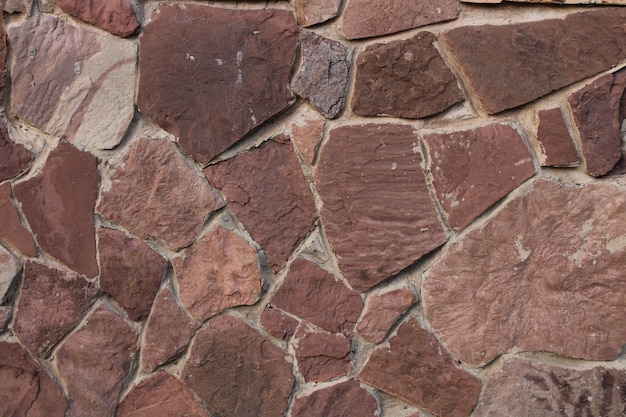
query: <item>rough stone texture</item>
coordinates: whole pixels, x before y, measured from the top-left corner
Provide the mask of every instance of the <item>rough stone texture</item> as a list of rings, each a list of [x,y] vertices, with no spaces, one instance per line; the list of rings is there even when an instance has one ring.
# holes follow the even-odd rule
[[[209,181],[223,191],[231,209],[253,238],[263,249],[270,265],[275,272],[281,269],[286,261],[312,228],[316,218],[315,204],[312,195],[288,138],[282,135],[264,143],[259,147],[232,159],[205,168],[204,172]]]
[[[515,346],[524,351],[547,351],[572,357],[596,360],[613,360],[626,342],[622,328],[626,323],[626,283],[621,272],[626,259],[626,240],[623,225],[626,220],[626,194],[618,188],[607,184],[592,184],[582,187],[571,187],[547,180],[536,180],[526,194],[510,202],[486,225],[469,233],[457,244],[424,277],[422,295],[425,311],[434,331],[458,359],[473,364],[486,364],[499,354]]]
[[[271,300],[272,305],[312,323],[331,332],[341,332],[345,334],[351,334],[353,328],[363,307],[363,302],[359,293],[350,289],[332,275],[306,259],[299,258],[293,261],[286,279],[273,296]]]
[[[2,226],[0,229],[0,241],[6,242],[10,245],[16,248],[23,254],[31,257],[36,256],[36,251],[32,235],[29,232],[22,224],[17,211],[11,200],[11,187],[9,182],[0,184],[0,219],[2,219]]]
[[[357,332],[366,340],[372,343],[378,343],[382,342],[389,331],[395,323],[417,300],[415,293],[411,290],[407,288],[399,288],[385,292],[373,294],[367,299],[363,315],[359,321],[356,328]]]
[[[329,20],[334,18],[338,15],[341,4],[341,0],[296,0],[295,4],[297,21],[301,27],[309,27]]]
[[[183,381],[213,410],[219,415],[234,416],[251,416],[266,417],[283,415],[287,411],[288,402],[294,383],[291,364],[285,360],[285,353],[239,319],[228,315],[220,315],[209,322],[208,326],[201,329],[195,337],[190,357],[182,373]]]
[[[65,12],[80,19],[85,22],[92,24],[115,35],[124,37],[132,34],[138,29],[139,25],[133,9],[128,0],[93,0],[89,1],[75,0],[55,0],[56,4]]]
[[[4,120],[0,119],[0,154],[2,157],[0,160],[0,182],[7,180],[14,179],[29,168],[32,159],[31,155],[25,147],[12,141],[5,126]],[[0,52],[0,59],[2,59],[1,54],[1,49]]]
[[[300,125],[296,123],[292,125],[291,131],[293,140],[299,152],[311,166],[314,162],[315,158],[321,142],[326,124],[326,120],[308,120],[303,122]]]
[[[134,387],[132,389],[120,404],[116,414],[117,417],[172,417],[176,416],[193,417],[211,417],[209,413],[195,400],[193,396],[177,378],[165,372],[159,372],[150,378],[143,381]]]
[[[564,120],[560,108],[553,108],[538,111],[537,116],[539,121],[536,135],[540,146],[538,154],[539,159],[542,166],[570,166],[579,164],[579,156]]]
[[[433,43],[436,39],[435,35],[429,32],[420,32],[412,38],[371,45],[357,56],[356,65],[355,84],[352,103],[354,113],[364,116],[387,115],[397,117],[416,119],[437,114],[462,101],[463,97],[454,75],[448,67]]]
[[[484,110],[491,114],[522,105],[568,85],[611,68],[626,58],[626,39],[623,35],[625,26],[626,10],[618,8],[603,9],[571,14],[564,19],[547,19],[540,21],[498,26],[484,25],[460,27],[443,33],[441,39],[458,62],[471,88],[476,94]]]
[[[4,332],[6,329],[12,316],[11,307],[9,306],[0,306],[0,332]]]
[[[20,13],[29,12],[32,7],[32,0],[2,0],[2,8],[4,12],[11,13],[16,13],[16,12]]]
[[[24,182],[16,184],[13,189],[17,200],[21,203],[23,212],[42,250],[48,253],[75,271],[90,277],[98,275],[99,270],[96,258],[96,250],[94,214],[99,182],[98,161],[92,154],[79,150],[67,142],[61,141],[50,154],[43,169],[35,176]]]
[[[267,306],[262,313],[260,317],[260,323],[271,335],[278,339],[285,340],[293,336],[298,325],[298,321],[276,308],[269,306]]]
[[[384,35],[448,20],[455,19],[459,13],[459,6],[457,0],[430,0],[417,2],[409,0],[402,0],[391,2],[383,0],[348,0],[347,4],[343,13],[342,32],[349,39],[356,39]]]
[[[370,355],[370,359],[358,376],[359,380],[405,400],[441,417],[464,417],[469,415],[477,400],[481,390],[481,383],[479,379],[455,366],[453,360],[439,345],[436,339],[419,325],[416,319],[410,319],[400,326],[395,337],[390,340],[390,346],[378,348]]]
[[[7,51],[7,38],[4,26],[4,21],[0,23],[0,93],[3,97],[4,93],[4,89],[6,82],[6,59],[8,54]]]
[[[133,105],[136,73],[136,46],[132,42],[73,26],[47,14],[40,14],[25,20],[21,23],[8,29],[12,53],[11,80],[11,111],[17,116],[26,120],[50,134],[60,137],[64,137],[81,146],[100,149],[110,149],[119,144],[133,116],[134,109]]]
[[[8,251],[4,247],[0,246],[0,304],[2,304],[13,282],[20,271],[20,266],[17,259]]]
[[[15,335],[26,348],[36,355],[41,355],[58,342],[73,328],[77,325],[93,300],[97,292],[95,285],[85,280],[76,274],[51,268],[44,265],[28,261],[23,268],[23,280],[19,297],[18,307],[12,328]]]
[[[534,175],[535,171],[531,156],[518,132],[508,125],[493,124],[468,131],[455,132],[450,134],[433,133],[424,136],[430,157],[429,169],[433,176],[433,183],[437,197],[448,218],[448,224],[456,230],[464,228],[483,212],[526,180]]]
[[[151,140],[142,138],[134,144],[124,159],[124,166],[117,169],[113,175],[111,189],[103,193],[98,209],[103,216],[120,224],[142,239],[161,238],[175,251],[192,244],[203,225],[205,218],[209,213],[222,207],[223,203],[215,191],[209,187],[205,180],[190,168],[176,150],[174,144],[166,140]]]
[[[330,132],[330,138],[321,151],[314,176],[315,185],[323,202],[321,215],[327,238],[338,259],[339,266],[344,276],[356,290],[365,291],[404,269],[426,254],[444,243],[447,239],[428,191],[420,165],[421,159],[415,133],[410,126],[383,124],[369,124],[341,127]]]
[[[58,417],[64,417],[68,403],[61,391],[50,376],[33,360],[29,356],[28,352],[18,344],[0,341],[0,415],[15,417],[37,417],[41,416]]]
[[[351,51],[341,43],[322,37],[313,32],[305,31],[301,33],[302,62],[292,82],[293,91],[300,96],[310,101],[319,111],[322,115],[328,118],[336,118],[344,109],[349,80]]]
[[[142,351],[142,370],[147,373],[151,372],[164,363],[179,356],[188,345],[191,338],[199,326],[185,314],[183,310],[177,303],[169,289],[164,287],[156,297],[153,310],[147,323]]]
[[[360,385],[356,380],[350,379],[348,381],[318,390],[307,396],[297,397],[294,402],[291,412],[291,417],[343,417],[348,416],[371,417],[378,416],[379,407],[375,398],[364,389]]]
[[[123,381],[129,370],[137,348],[137,332],[126,324],[122,317],[103,306],[100,306],[87,317],[85,325],[68,337],[56,352],[58,370],[60,375],[64,380],[71,403],[71,407],[67,417],[102,416],[110,416],[116,407]]]
[[[140,51],[140,79],[137,103],[138,109],[177,138],[182,148],[197,161],[204,163],[225,150],[249,132],[286,108],[293,97],[288,86],[298,40],[298,29],[293,15],[290,11],[273,9],[251,10],[233,10],[188,4],[183,7],[163,3],[144,29]]]
[[[262,291],[262,280],[259,269],[256,250],[242,237],[221,227],[217,228],[199,239],[179,257],[174,258],[172,262],[179,285],[180,301],[196,320],[203,321],[228,308],[243,305],[254,305],[258,300]]]
[[[351,351],[351,340],[341,334],[325,332],[317,329],[313,326],[303,323],[298,329],[294,337],[295,355],[299,369],[306,381],[321,382],[328,381],[348,374],[351,369],[350,355]]]
[[[158,289],[167,265],[167,260],[152,249],[143,241],[129,237],[124,233],[119,231],[101,228],[98,232],[98,247],[101,272],[100,277],[100,287],[125,310],[131,319],[136,321],[148,313]]]

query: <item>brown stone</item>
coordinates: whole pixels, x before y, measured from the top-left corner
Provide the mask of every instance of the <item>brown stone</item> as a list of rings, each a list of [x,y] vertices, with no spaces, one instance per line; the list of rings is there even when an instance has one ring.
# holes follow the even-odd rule
[[[339,266],[344,276],[355,290],[365,291],[404,269],[445,242],[447,238],[429,193],[420,166],[421,159],[416,135],[411,126],[386,124],[368,124],[336,128],[330,132],[330,138],[321,151],[314,177],[317,190],[322,201],[321,216],[328,241],[338,259]]]
[[[626,39],[623,35],[625,26],[626,10],[618,8],[602,8],[587,12],[570,14],[565,19],[547,19],[540,21],[497,26],[483,25],[460,27],[443,33],[441,37],[445,47],[451,51],[484,110],[491,114],[522,105],[571,84],[611,68],[626,59]]]
[[[429,32],[420,32],[412,38],[371,45],[357,56],[355,82],[352,104],[353,113],[364,116],[376,116],[385,115],[413,119],[435,115],[462,101],[463,97],[455,77],[434,45],[437,36]]]
[[[205,168],[204,172],[209,181],[223,191],[231,209],[253,238],[263,249],[270,265],[275,272],[281,269],[286,261],[310,231],[316,219],[315,204],[310,190],[289,140],[284,136],[279,136],[262,144],[261,146],[232,159]]]
[[[8,251],[4,247],[0,246],[0,305],[3,303],[15,279],[20,271],[20,266],[17,259]]]
[[[594,360],[612,360],[621,350],[626,341],[623,329],[626,324],[626,285],[621,266],[626,264],[626,240],[623,225],[626,220],[626,195],[622,189],[606,183],[589,184],[583,187],[574,187],[547,180],[536,180],[528,189],[527,194],[508,203],[486,225],[469,233],[444,256],[424,277],[422,295],[425,312],[436,335],[443,341],[454,356],[473,365],[488,363],[500,353],[514,347],[524,351],[547,351],[566,356]]]
[[[63,378],[72,405],[67,417],[100,416],[111,416],[118,402],[121,388],[137,349],[137,331],[129,327],[122,317],[103,306],[100,306],[86,318],[84,326],[68,337],[56,352],[59,375]]]
[[[260,323],[271,335],[278,339],[285,340],[291,337],[295,332],[298,325],[298,321],[276,308],[272,308],[271,306],[267,306],[262,313],[260,317]]]
[[[261,336],[262,335],[237,318],[227,315],[219,315],[197,333],[193,343],[191,354],[182,373],[182,379],[207,405],[219,415],[236,416],[256,416],[261,417],[282,416],[286,411],[294,383],[291,364],[285,360],[286,353]]]
[[[0,306],[0,333],[5,331],[7,327],[12,316],[11,306]]]
[[[11,13],[17,13],[15,12],[21,13],[30,12],[32,5],[32,0],[2,0],[2,8],[4,12]]]
[[[148,320],[142,351],[142,370],[147,373],[154,371],[157,367],[179,356],[188,345],[191,338],[199,326],[185,314],[183,310],[177,303],[169,289],[165,288],[160,291],[155,300],[153,310]]]
[[[103,193],[98,209],[103,216],[122,225],[134,234],[143,239],[161,238],[174,250],[178,250],[191,244],[199,233],[208,214],[222,207],[223,203],[215,191],[208,186],[207,182],[193,171],[176,150],[175,145],[167,140],[158,140],[140,139],[132,147],[124,159],[124,166],[117,169],[112,176],[112,187]]]
[[[433,174],[433,183],[437,197],[448,218],[449,225],[456,230],[464,228],[487,209],[533,175],[535,171],[531,156],[519,133],[509,125],[493,124],[468,131],[455,132],[450,134],[440,134],[436,133],[424,135],[430,157],[429,171]]]
[[[295,355],[299,369],[306,381],[321,382],[328,381],[348,374],[351,369],[350,355],[351,351],[351,340],[341,334],[328,332],[318,329],[313,326],[303,323],[298,329],[294,337]]]
[[[0,160],[0,182],[16,178],[30,167],[32,156],[23,145],[13,142],[10,137],[7,130],[3,119],[0,118],[0,154],[2,157]],[[0,59],[2,59],[1,54],[1,47],[0,50]],[[0,33],[0,45],[2,37]],[[0,94],[2,89],[0,87]]]
[[[38,417],[42,416],[53,417],[64,417],[68,403],[60,389],[53,380],[39,364],[30,358],[28,352],[18,344],[0,341],[0,415],[15,417]]]
[[[457,0],[432,0],[422,1],[398,0],[391,2],[383,0],[348,0],[343,14],[342,33],[349,39],[356,39],[384,35],[448,20],[455,19],[459,13],[459,6]]]
[[[571,166],[579,164],[579,156],[564,120],[560,108],[553,108],[538,111],[537,115],[538,119],[537,137],[540,147],[538,154],[539,159],[542,166]]]
[[[138,29],[139,25],[133,9],[128,0],[92,0],[87,2],[79,0],[55,0],[56,4],[65,12],[83,21],[94,25],[115,35],[124,37],[132,34]]]
[[[149,313],[153,301],[167,266],[167,260],[152,249],[143,241],[129,237],[124,233],[119,231],[101,228],[98,232],[98,247],[101,272],[100,277],[100,286],[107,293],[124,309],[132,320],[137,320]]]
[[[195,400],[193,396],[177,378],[165,372],[159,372],[150,378],[143,381],[134,387],[132,389],[120,404],[115,417],[171,417],[175,416],[194,417],[210,417],[209,413]]]
[[[373,417],[379,415],[379,407],[375,398],[364,389],[360,385],[356,380],[350,378],[350,380],[325,388],[316,391],[306,396],[297,397],[294,402],[291,412],[291,417],[343,417],[348,416]]]
[[[0,23],[0,94],[4,97],[4,89],[6,82],[6,74],[7,76],[6,67],[6,60],[8,55],[7,46],[7,37],[4,26],[4,21]]]
[[[475,405],[481,390],[481,382],[477,377],[455,366],[453,359],[443,350],[435,338],[418,324],[417,319],[410,319],[400,326],[395,337],[391,338],[389,347],[382,347],[373,351],[368,362],[358,376],[358,379],[383,391],[401,398],[440,417],[464,417],[469,415]]]
[[[11,200],[11,187],[9,182],[0,184],[0,219],[2,219],[3,224],[0,230],[0,241],[5,242],[19,250],[24,255],[32,257],[36,256],[36,251],[32,235],[22,224],[18,213]]]
[[[301,27],[309,27],[329,20],[334,18],[338,15],[341,4],[341,0],[296,0],[295,4],[297,21]]]
[[[181,6],[174,4],[162,4],[144,29],[140,51],[140,79],[137,103],[139,110],[177,138],[182,148],[197,161],[205,163],[228,148],[252,130],[286,108],[293,98],[288,86],[298,40],[298,28],[291,11],[272,9],[250,10],[234,10],[191,4]]]
[[[381,343],[397,320],[417,301],[417,297],[413,291],[407,288],[399,288],[385,292],[371,294],[366,301],[364,312],[356,327],[357,332],[366,340],[372,343]]]
[[[99,270],[96,258],[96,250],[94,212],[100,179],[97,158],[90,153],[79,150],[67,142],[61,141],[50,154],[43,169],[35,176],[24,182],[16,184],[13,189],[16,198],[21,203],[23,212],[42,250],[48,253],[75,271],[90,277],[98,275]]]
[[[291,129],[292,137],[297,149],[307,162],[311,165],[313,164],[323,136],[326,124],[326,120],[307,120],[299,123],[297,122],[292,125]]]

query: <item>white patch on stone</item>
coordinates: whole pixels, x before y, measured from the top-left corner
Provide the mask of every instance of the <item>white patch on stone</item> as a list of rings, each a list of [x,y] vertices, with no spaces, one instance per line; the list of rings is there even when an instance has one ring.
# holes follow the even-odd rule
[[[515,241],[515,245],[519,255],[521,262],[523,262],[527,260],[531,253],[531,251],[524,248],[522,244],[522,235],[518,234],[516,237]]]

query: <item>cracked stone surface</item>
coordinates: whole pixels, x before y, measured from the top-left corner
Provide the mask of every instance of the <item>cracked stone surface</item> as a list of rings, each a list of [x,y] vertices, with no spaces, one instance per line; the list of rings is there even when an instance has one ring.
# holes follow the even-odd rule
[[[377,401],[373,396],[360,386],[356,380],[350,378],[350,380],[325,388],[320,389],[306,396],[297,397],[294,401],[291,413],[293,417],[340,417],[350,415],[366,417],[373,417],[378,415],[379,407]]]
[[[0,119],[0,153],[4,156],[0,160],[0,182],[7,180],[13,179],[17,177],[29,168],[32,160],[32,156],[24,146],[12,141],[6,128],[4,121]]]
[[[385,337],[398,319],[417,301],[417,297],[413,291],[408,288],[399,288],[392,290],[374,294],[367,299],[363,314],[356,326],[357,332],[367,341],[378,344],[383,341]]]
[[[115,35],[124,37],[132,34],[138,29],[139,25],[135,13],[128,0],[93,0],[88,2],[84,2],[79,0],[55,0],[55,3],[65,12],[80,19],[85,22],[92,24]]]
[[[298,326],[298,321],[276,308],[269,306],[264,309],[264,310],[260,318],[260,323],[270,334],[278,339],[285,340],[293,336]]]
[[[295,334],[293,343],[295,348],[295,355],[299,369],[306,381],[321,382],[328,381],[348,374],[352,367],[350,362],[351,344],[351,340],[343,335],[338,333],[332,333],[317,329],[313,326],[303,323],[299,327]]]
[[[16,209],[11,200],[11,187],[9,182],[0,184],[0,216],[3,220],[3,226],[0,230],[0,241],[4,241],[13,246],[23,254],[32,257],[36,256],[36,251],[32,235],[23,225]]]
[[[297,21],[303,27],[309,27],[332,19],[338,15],[341,7],[341,0],[296,0],[295,4]]]

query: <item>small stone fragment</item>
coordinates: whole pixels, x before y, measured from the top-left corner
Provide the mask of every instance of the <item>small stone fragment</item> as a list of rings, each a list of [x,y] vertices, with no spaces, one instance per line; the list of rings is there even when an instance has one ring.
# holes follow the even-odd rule
[[[379,415],[379,407],[375,398],[364,389],[360,385],[355,379],[350,380],[325,388],[316,391],[309,395],[295,398],[291,413],[291,417],[343,417],[347,416],[374,417]]]
[[[0,306],[4,301],[13,282],[17,276],[20,270],[20,266],[17,259],[8,251],[4,247],[0,246]]]
[[[56,4],[65,12],[83,21],[94,25],[115,35],[125,37],[131,35],[138,29],[139,25],[133,9],[128,0],[93,0],[89,1],[75,0],[55,0]]]
[[[0,160],[0,182],[16,178],[22,173],[28,169],[32,160],[32,156],[23,145],[13,142],[10,137],[6,128],[4,120],[0,118],[0,154],[2,157]]]
[[[363,315],[359,321],[356,328],[357,332],[366,340],[372,343],[381,343],[397,320],[417,301],[417,297],[413,291],[407,288],[400,288],[381,293],[375,293],[367,298]]]
[[[12,316],[11,306],[0,306],[0,333],[4,332],[6,329]]]
[[[294,337],[295,354],[300,372],[302,373],[306,381],[321,382],[328,381],[348,374],[351,369],[350,355],[351,351],[351,340],[340,334],[327,332],[317,329],[313,326],[302,323]]]
[[[36,250],[34,244],[33,238],[29,231],[22,224],[19,215],[11,200],[11,187],[8,181],[0,185],[0,219],[2,219],[3,224],[0,230],[0,241],[6,242],[17,249],[24,255],[32,257],[36,256]]]
[[[341,4],[341,0],[296,0],[295,4],[297,21],[301,27],[309,27],[329,20],[334,18],[338,15]]]
[[[295,332],[298,325],[298,321],[276,308],[269,306],[264,309],[264,310],[260,317],[260,323],[271,335],[280,340],[285,340],[291,337]]]
[[[537,139],[540,144],[540,151],[538,155],[542,166],[572,166],[579,163],[579,156],[563,118],[560,108],[555,108],[551,109],[543,110],[538,111],[537,115],[539,122],[537,132]]]
[[[2,0],[2,8],[4,12],[12,14],[13,13],[25,13],[30,11],[32,7],[32,0]]]
[[[313,164],[322,139],[326,124],[326,120],[305,120],[293,124],[291,128],[292,137],[297,149],[307,162],[311,165]]]

